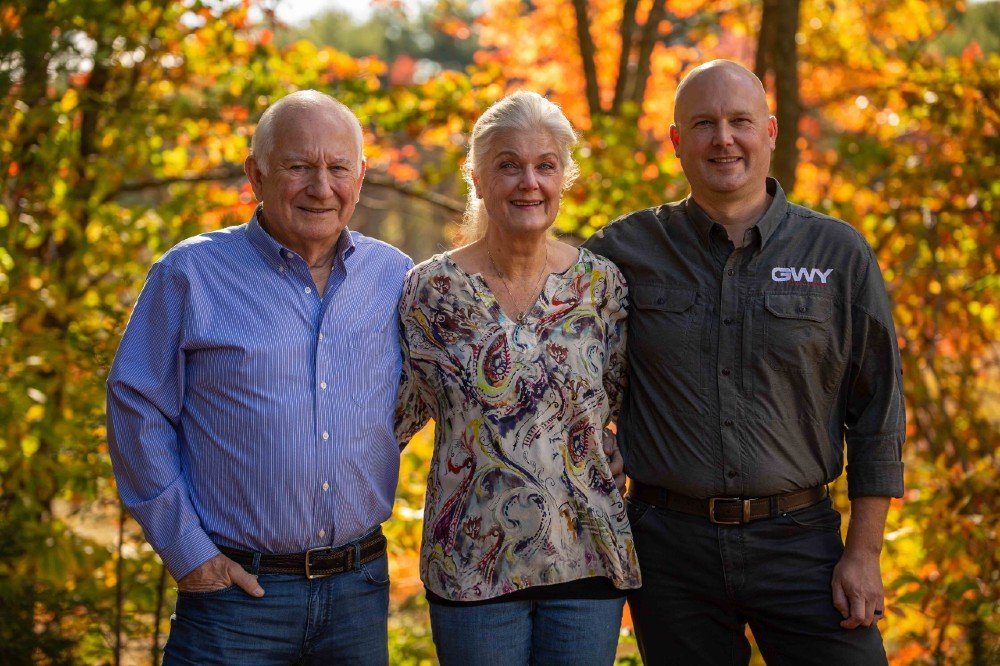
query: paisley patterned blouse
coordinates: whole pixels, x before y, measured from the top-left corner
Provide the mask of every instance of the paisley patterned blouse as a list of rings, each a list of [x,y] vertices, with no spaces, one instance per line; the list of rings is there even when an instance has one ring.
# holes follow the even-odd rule
[[[613,481],[601,444],[602,427],[617,417],[623,389],[627,287],[621,274],[611,262],[584,249],[573,267],[548,278],[524,325],[507,317],[482,276],[465,274],[447,254],[438,255],[410,270],[399,307],[404,364],[397,414],[397,435],[403,444],[431,417],[436,421],[435,445],[427,484],[420,575],[429,591],[453,601],[483,600],[530,587],[605,575],[620,590],[639,587],[640,576],[624,502]]]

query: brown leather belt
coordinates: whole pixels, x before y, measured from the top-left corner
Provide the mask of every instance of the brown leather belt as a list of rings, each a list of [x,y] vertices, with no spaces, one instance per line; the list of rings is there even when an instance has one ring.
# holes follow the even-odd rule
[[[330,576],[352,570],[358,565],[366,564],[386,554],[387,541],[380,528],[355,544],[348,544],[337,548],[327,547],[313,548],[303,553],[289,554],[260,554],[256,572],[266,574],[273,573],[300,574],[311,580]],[[255,553],[223,547],[219,547],[222,553],[252,573],[254,565]]]
[[[706,518],[714,524],[727,525],[736,525],[756,520],[775,517],[784,513],[798,510],[817,504],[828,496],[827,486],[823,485],[782,494],[756,498],[718,497],[700,499],[672,492],[665,489],[633,481],[630,487],[629,496],[656,507],[685,513]]]

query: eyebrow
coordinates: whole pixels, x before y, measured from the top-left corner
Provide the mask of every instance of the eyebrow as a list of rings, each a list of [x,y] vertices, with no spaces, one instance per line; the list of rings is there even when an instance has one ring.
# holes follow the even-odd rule
[[[523,157],[516,152],[511,150],[502,150],[495,155],[494,159],[499,159],[505,156],[510,156],[521,159]],[[549,152],[543,154],[538,157],[541,159],[558,159],[558,155],[553,152]]]
[[[743,116],[753,117],[753,112],[747,108],[743,110],[737,110],[723,114],[724,117]],[[719,116],[713,113],[697,113],[699,114],[694,114],[688,119],[691,121],[703,119],[713,119]]]
[[[312,164],[316,161],[314,157],[301,154],[291,154],[283,157],[281,161],[284,163],[295,162],[303,162]],[[337,157],[327,163],[328,165],[351,164],[352,160],[347,157]]]

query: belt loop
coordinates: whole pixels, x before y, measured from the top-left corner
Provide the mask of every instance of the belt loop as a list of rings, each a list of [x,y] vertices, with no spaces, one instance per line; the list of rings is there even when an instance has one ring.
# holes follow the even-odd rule
[[[361,540],[359,539],[353,543],[353,553],[352,570],[360,569],[361,563]]]
[[[774,518],[780,515],[781,513],[777,496],[769,496],[769,517]]]
[[[260,563],[261,557],[261,552],[253,552],[253,560],[250,574],[256,577],[259,576]]]

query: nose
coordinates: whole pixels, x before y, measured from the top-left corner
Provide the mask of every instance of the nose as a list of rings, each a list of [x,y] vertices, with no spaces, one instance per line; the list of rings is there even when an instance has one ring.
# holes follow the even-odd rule
[[[312,196],[323,197],[327,195],[331,188],[331,176],[329,172],[326,168],[315,168],[309,180],[308,187],[309,192]]]
[[[731,129],[727,121],[720,121],[715,126],[715,130],[713,134],[713,144],[719,146],[729,146],[733,141]]]
[[[538,188],[538,180],[533,168],[525,168],[522,172],[519,187],[523,190],[532,190]]]

